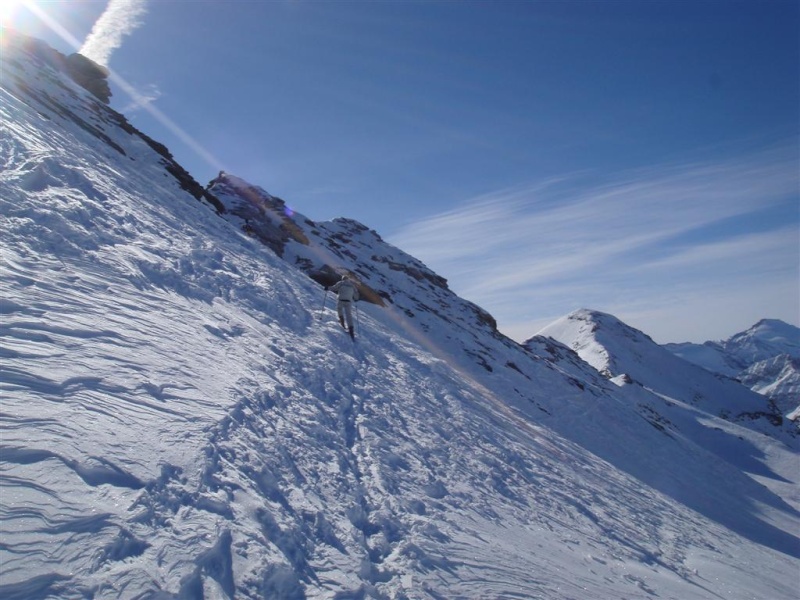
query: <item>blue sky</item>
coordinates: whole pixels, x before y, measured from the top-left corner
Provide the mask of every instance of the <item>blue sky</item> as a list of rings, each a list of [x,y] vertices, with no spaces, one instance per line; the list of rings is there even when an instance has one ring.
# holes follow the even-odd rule
[[[715,1],[313,2],[298,0],[236,2],[120,0],[91,51],[115,72],[112,104],[138,127],[170,148],[177,159],[203,184],[223,168],[283,198],[298,211],[317,221],[342,216],[358,219],[447,278],[454,291],[491,311],[503,331],[520,341],[567,312],[584,307],[612,313],[660,342],[723,339],[768,316],[800,325],[800,244],[799,141],[800,5],[794,0]],[[17,2],[7,19],[12,25],[68,54],[84,43],[109,2]]]

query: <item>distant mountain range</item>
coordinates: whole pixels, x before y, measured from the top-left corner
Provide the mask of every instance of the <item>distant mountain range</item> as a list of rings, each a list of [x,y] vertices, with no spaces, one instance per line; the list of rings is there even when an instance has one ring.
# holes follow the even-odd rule
[[[800,328],[775,319],[764,319],[745,331],[719,342],[709,341],[702,344],[685,343],[664,345],[670,352],[711,372],[721,374],[732,378],[770,399],[778,411],[791,419],[796,419],[800,414]]]

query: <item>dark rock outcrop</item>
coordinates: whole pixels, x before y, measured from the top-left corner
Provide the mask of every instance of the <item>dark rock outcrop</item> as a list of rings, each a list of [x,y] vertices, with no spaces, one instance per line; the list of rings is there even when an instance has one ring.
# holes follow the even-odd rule
[[[110,87],[108,83],[109,70],[81,54],[75,53],[64,58],[65,70],[73,80],[100,100],[108,105],[112,95]]]

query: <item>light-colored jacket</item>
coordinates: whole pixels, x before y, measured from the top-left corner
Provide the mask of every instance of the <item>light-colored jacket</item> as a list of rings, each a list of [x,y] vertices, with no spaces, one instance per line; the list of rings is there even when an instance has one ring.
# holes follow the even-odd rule
[[[344,302],[357,301],[359,298],[359,294],[356,286],[354,282],[348,279],[343,279],[332,286],[331,290],[338,294],[339,300]]]

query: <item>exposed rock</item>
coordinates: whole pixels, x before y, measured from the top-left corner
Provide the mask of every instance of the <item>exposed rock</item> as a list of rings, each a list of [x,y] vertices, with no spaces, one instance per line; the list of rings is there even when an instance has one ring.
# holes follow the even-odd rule
[[[104,103],[108,105],[112,94],[108,82],[109,70],[81,54],[76,53],[66,57],[65,62],[65,69],[72,79]]]
[[[44,117],[49,119],[56,115],[75,124],[121,154],[127,156],[125,150],[106,133],[106,125],[113,124],[133,136],[139,137],[162,157],[165,168],[178,182],[181,187],[197,199],[214,207],[219,214],[225,211],[224,206],[212,193],[204,189],[184,168],[177,163],[168,149],[131,125],[124,116],[107,105],[111,95],[107,79],[109,75],[108,69],[79,54],[73,54],[67,57],[38,40],[8,29],[2,29],[8,44],[17,47],[46,73],[54,85],[47,89],[30,85],[23,81],[18,81],[18,87],[28,99],[28,103]],[[74,111],[74,87],[66,85],[65,74],[104,103],[100,104],[86,97],[81,100],[93,114],[94,118],[88,119]]]
[[[427,280],[437,287],[445,289],[449,289],[448,288],[446,279],[430,271],[424,271],[408,264],[396,262],[384,257],[373,255],[372,260],[376,262],[382,262],[388,265],[389,268],[395,271],[404,272],[418,281]]]

